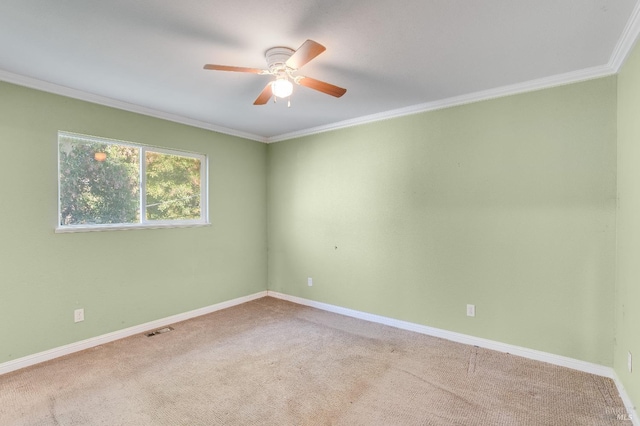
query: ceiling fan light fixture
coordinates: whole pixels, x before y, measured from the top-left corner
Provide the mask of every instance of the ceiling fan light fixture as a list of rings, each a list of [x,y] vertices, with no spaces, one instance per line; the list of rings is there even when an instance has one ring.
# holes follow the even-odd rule
[[[286,78],[279,78],[272,83],[272,90],[273,94],[277,97],[284,98],[288,97],[292,94],[293,88],[293,84]]]

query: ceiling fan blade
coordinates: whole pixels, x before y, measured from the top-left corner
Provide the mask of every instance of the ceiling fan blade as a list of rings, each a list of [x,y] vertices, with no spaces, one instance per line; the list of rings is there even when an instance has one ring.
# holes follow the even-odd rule
[[[212,70],[226,71],[241,72],[259,74],[264,72],[264,70],[255,68],[241,67],[230,66],[222,65],[206,64],[203,69]]]
[[[263,105],[267,103],[270,99],[272,96],[271,82],[269,83],[268,83],[254,102],[254,105]]]
[[[338,98],[346,93],[347,89],[342,88],[322,81],[307,77],[296,78],[296,82],[301,85],[324,93]]]
[[[299,69],[307,63],[326,50],[324,46],[312,40],[308,39],[300,46],[286,62],[287,66],[294,69]]]

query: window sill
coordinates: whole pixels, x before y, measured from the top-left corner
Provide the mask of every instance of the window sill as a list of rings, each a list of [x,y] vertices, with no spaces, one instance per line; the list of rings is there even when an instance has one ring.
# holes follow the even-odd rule
[[[195,223],[191,222],[180,222],[178,223],[165,223],[143,224],[137,224],[97,225],[85,225],[58,227],[55,229],[55,233],[67,233],[90,232],[114,231],[144,229],[155,229],[178,228],[186,228],[211,226],[211,223],[207,222],[206,223],[202,222]]]

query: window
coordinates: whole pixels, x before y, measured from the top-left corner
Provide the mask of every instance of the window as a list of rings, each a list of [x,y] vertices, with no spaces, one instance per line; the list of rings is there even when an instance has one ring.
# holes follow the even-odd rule
[[[59,216],[57,232],[64,232],[151,227],[171,227],[207,224],[207,159],[205,155],[171,150],[64,132],[58,132],[58,156]]]

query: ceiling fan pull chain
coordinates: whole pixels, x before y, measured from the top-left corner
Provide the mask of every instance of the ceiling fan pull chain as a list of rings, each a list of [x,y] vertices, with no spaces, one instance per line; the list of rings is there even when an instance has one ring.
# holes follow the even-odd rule
[[[290,108],[291,104],[291,99],[289,96],[288,101],[288,108]]]

